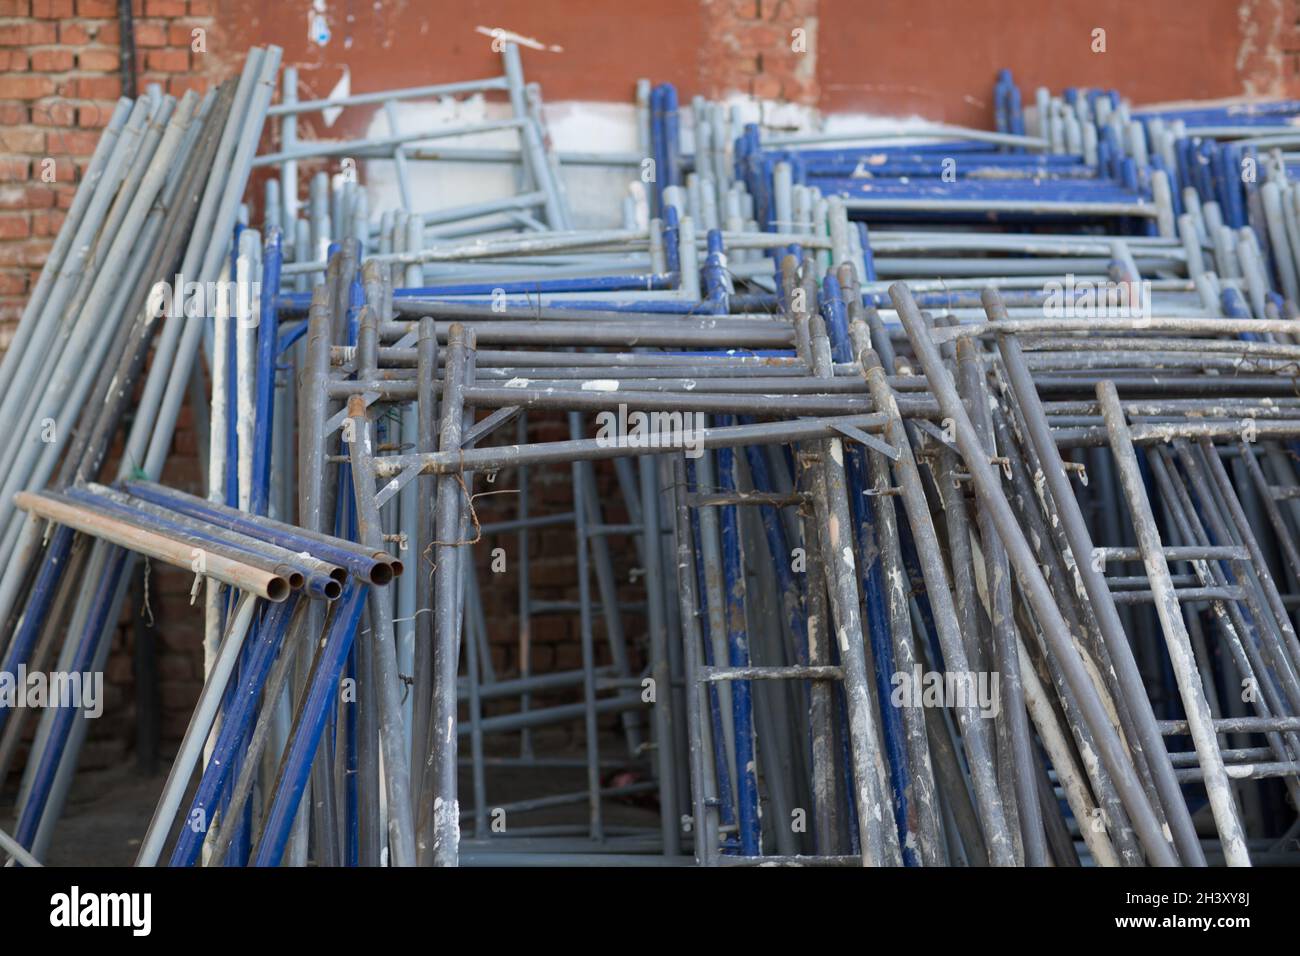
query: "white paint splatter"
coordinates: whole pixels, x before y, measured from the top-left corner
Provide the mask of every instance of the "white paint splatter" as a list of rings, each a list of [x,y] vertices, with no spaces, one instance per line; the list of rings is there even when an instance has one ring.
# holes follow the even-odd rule
[[[556,52],[563,52],[564,47],[554,44],[545,44],[533,38],[525,36],[504,28],[494,27],[476,26],[475,32],[503,42],[512,42],[518,45],[539,51]]]
[[[344,65],[342,75],[328,95],[326,99],[341,99],[351,96],[350,81],[350,69]],[[327,127],[332,127],[343,111],[343,107],[332,107],[321,110],[321,115]]]

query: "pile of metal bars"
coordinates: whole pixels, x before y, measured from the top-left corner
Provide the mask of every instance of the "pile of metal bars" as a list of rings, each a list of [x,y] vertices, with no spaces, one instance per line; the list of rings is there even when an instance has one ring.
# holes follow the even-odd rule
[[[558,865],[1100,866],[1296,864],[1300,827],[1300,551],[1300,402],[1295,395],[1300,222],[1281,104],[1142,112],[1101,91],[1039,92],[1028,116],[1009,73],[996,80],[996,131],[902,124],[893,132],[770,134],[723,106],[696,99],[685,138],[672,84],[637,85],[640,154],[557,152],[513,44],[504,44],[502,77],[304,102],[275,49],[251,52],[240,80],[202,99],[125,101],[108,129],[5,363],[3,402],[24,424],[78,420],[70,450],[15,443],[3,494],[2,668],[102,669],[134,555],[188,567],[206,584],[206,683],[138,855],[140,865]],[[75,709],[42,714],[1,851],[23,866],[46,855],[87,727]],[[622,206],[620,229],[579,228],[564,191],[564,164],[647,168],[656,174]],[[416,162],[517,166],[513,196],[419,211]],[[204,405],[206,500],[155,485],[186,390]],[[403,132],[395,104],[428,97],[504,93],[510,118]],[[180,262],[184,275],[258,290],[189,320],[162,317],[147,293]],[[298,140],[299,115],[379,105],[388,135],[333,143]],[[377,212],[355,174],[316,171],[301,202],[299,163],[392,163],[402,208]],[[151,346],[155,353],[115,483],[96,483]],[[555,621],[569,638],[570,663],[537,668],[538,636]],[[0,700],[0,780],[18,753],[24,722]],[[267,167],[261,230],[239,206],[251,167]],[[266,117],[277,117],[278,146],[254,158]],[[471,141],[502,130],[518,135],[514,150]],[[190,386],[201,353],[212,388]]]

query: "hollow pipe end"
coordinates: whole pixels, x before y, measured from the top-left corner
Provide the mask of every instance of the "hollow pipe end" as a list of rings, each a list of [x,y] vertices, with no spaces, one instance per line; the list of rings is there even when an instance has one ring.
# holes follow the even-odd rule
[[[288,580],[282,576],[276,575],[270,578],[266,585],[266,598],[271,601],[277,603],[285,601],[288,597],[292,589]]]

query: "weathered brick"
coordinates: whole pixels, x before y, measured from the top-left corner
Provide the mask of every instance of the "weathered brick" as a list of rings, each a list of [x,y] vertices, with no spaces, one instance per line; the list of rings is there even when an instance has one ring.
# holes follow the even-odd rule
[[[189,12],[191,16],[197,16],[210,17],[215,14],[215,5],[213,0],[189,0]]]
[[[48,144],[47,148],[50,154],[55,155],[86,156],[92,154],[100,136],[96,132],[77,131],[53,131],[48,134]]]
[[[0,0],[0,17],[25,17],[30,15],[30,0]]]
[[[43,131],[34,127],[9,127],[0,129],[0,151],[16,154],[25,153],[30,154],[43,152],[46,137]]]
[[[208,86],[208,80],[205,78],[186,74],[188,75],[174,75],[169,78],[166,85],[167,92],[173,96],[179,97],[192,90],[197,93],[204,93]]]
[[[25,51],[14,49],[0,50],[0,72],[19,72],[27,69],[29,62],[28,56]]]
[[[0,46],[9,47],[28,47],[56,42],[58,34],[58,26],[54,22],[33,20],[20,23],[0,30]]]
[[[31,7],[31,16],[43,19],[64,19],[72,16],[74,8],[73,0],[32,0]]]
[[[818,0],[780,0],[774,3],[755,0],[714,0],[707,16],[708,27],[701,42],[704,86],[720,96],[741,90],[757,97],[815,103],[818,89],[812,60],[791,50],[792,29],[805,29],[810,45],[815,42],[815,25],[818,14]]]
[[[31,230],[33,235],[45,237],[52,237],[56,236],[66,217],[66,212],[54,210],[52,211],[38,211],[32,214],[31,221]]]
[[[0,155],[0,182],[16,182],[28,180],[31,166],[30,157],[20,156],[8,156]]]
[[[41,126],[70,126],[75,123],[77,110],[73,104],[61,99],[41,101],[33,104],[31,108],[31,121],[35,124]]]
[[[83,45],[91,41],[91,35],[86,22],[72,21],[60,24],[58,34],[59,42],[66,45]]]
[[[165,46],[168,40],[168,28],[164,22],[158,21],[140,21],[135,24],[135,40],[138,48],[151,48]]]
[[[31,55],[31,68],[38,72],[65,72],[71,70],[74,62],[74,56],[71,50],[58,48],[53,48],[33,51]]]
[[[10,240],[27,238],[31,233],[31,224],[24,213],[0,213],[0,240]]]
[[[6,102],[0,104],[0,126],[14,126],[24,124],[29,121],[30,111],[28,105],[24,103]]]
[[[120,69],[120,55],[117,49],[99,48],[92,48],[79,51],[77,55],[77,62],[79,70],[99,72],[110,72]]]
[[[48,77],[28,74],[29,75],[12,75],[0,76],[0,99],[28,100],[53,95],[57,88],[55,82]]]
[[[145,0],[145,14],[152,17],[181,17],[186,15],[187,11],[185,0]]]
[[[150,50],[146,56],[146,64],[149,69],[162,72],[175,73],[187,72],[190,67],[188,49],[168,49]]]
[[[49,208],[54,205],[54,199],[47,187],[34,187],[24,184],[6,184],[0,183],[0,209],[18,209]]]
[[[82,99],[109,99],[118,97],[121,92],[121,82],[118,76],[81,76],[73,79],[67,84],[70,88],[69,95]]]
[[[24,295],[28,288],[27,275],[24,271],[6,271],[0,273],[0,295]]]
[[[116,101],[106,101],[102,102],[91,102],[79,104],[77,110],[77,125],[86,129],[100,129],[107,125],[116,107]]]
[[[77,0],[76,4],[77,16],[85,18],[112,18],[117,16],[117,5],[115,0]]]
[[[0,243],[0,265],[37,267],[43,264],[49,252],[51,241],[43,239],[36,239],[30,238],[21,241]]]

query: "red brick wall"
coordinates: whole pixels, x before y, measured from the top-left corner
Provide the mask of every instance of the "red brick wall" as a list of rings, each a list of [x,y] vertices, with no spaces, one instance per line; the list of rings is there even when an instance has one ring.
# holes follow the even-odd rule
[[[32,283],[61,224],[77,182],[122,91],[116,0],[0,0],[0,349],[6,346]],[[157,81],[169,93],[178,94],[191,87],[202,89],[220,69],[214,58],[191,52],[191,30],[198,27],[212,31],[213,0],[135,0],[138,88]],[[43,160],[53,160],[54,182],[42,181]]]
[[[816,68],[818,0],[702,0],[706,13],[706,27],[699,53],[700,92],[711,95],[741,92],[763,99],[783,99],[793,102],[816,103],[818,98]],[[656,79],[677,79],[666,75],[656,75]]]
[[[490,37],[476,31],[477,27],[506,29],[562,50],[522,50],[526,77],[541,82],[547,100],[587,99],[628,101],[639,76],[679,79],[689,92],[697,92],[698,42],[708,27],[710,5],[699,0],[662,0],[645,4],[604,0],[423,0],[417,3],[326,3],[331,40],[323,47],[308,39],[307,4],[270,8],[264,0],[218,0],[221,23],[229,25],[228,41],[235,50],[254,43],[275,43],[285,50],[285,63],[299,66],[302,81],[324,96],[338,79],[345,65],[350,69],[354,91],[421,85],[499,75],[502,69]]]
[[[1138,104],[1176,99],[1227,97],[1249,92],[1275,95],[1298,90],[1296,64],[1300,33],[1296,25],[1298,4],[1290,0],[942,0],[819,0],[818,74],[823,109],[921,115],[950,122],[986,126],[992,123],[992,88],[997,69],[1011,67],[1028,105],[1039,85],[1057,92],[1067,86],[1115,88]],[[1094,52],[1092,40],[1094,29],[1105,30],[1105,52]]]

